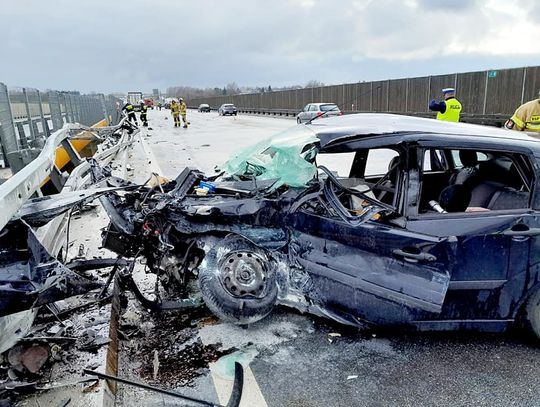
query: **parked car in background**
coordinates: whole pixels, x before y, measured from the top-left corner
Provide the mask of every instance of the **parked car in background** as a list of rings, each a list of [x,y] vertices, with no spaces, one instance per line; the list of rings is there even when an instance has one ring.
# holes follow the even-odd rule
[[[237,115],[237,108],[232,104],[222,104],[218,110],[219,115],[223,115],[221,116],[228,115]]]
[[[297,123],[299,124],[307,122],[315,118],[320,117],[326,117],[343,115],[339,108],[335,103],[311,103],[306,105],[304,109],[297,115]]]
[[[207,104],[200,104],[198,108],[198,111],[201,112],[210,112],[210,110],[211,110],[209,105]]]

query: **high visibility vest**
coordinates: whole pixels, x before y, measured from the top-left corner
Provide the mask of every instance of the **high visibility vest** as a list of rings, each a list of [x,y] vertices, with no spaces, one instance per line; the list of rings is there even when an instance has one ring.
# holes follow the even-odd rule
[[[460,117],[460,113],[462,109],[462,105],[456,98],[450,98],[446,100],[445,99],[446,109],[444,113],[438,112],[437,115],[437,120],[449,121],[454,122],[459,122]]]
[[[187,110],[187,106],[184,102],[180,102],[182,103],[179,103],[179,110],[180,114],[184,115],[185,113],[186,115]]]
[[[149,108],[145,105],[142,105],[141,108],[141,113],[146,114],[148,109]]]
[[[130,104],[129,104],[125,107],[126,111],[127,111],[129,112],[133,110],[135,108]]]

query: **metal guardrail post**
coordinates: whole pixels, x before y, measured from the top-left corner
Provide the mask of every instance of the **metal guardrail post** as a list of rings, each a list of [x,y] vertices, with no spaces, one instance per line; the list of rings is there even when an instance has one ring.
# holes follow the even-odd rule
[[[487,99],[488,85],[489,75],[489,71],[486,71],[485,82],[484,96],[483,105],[482,114],[486,114]]]
[[[75,122],[74,114],[73,109],[71,98],[69,93],[63,93],[65,103],[66,107],[66,118],[67,122]]]
[[[35,141],[36,139],[36,134],[32,119],[32,118],[29,105],[28,92],[27,94],[26,88],[22,88],[22,92],[24,97],[24,101],[27,115],[27,123],[29,127],[29,129],[31,140]]]
[[[109,115],[105,99],[105,96],[102,94],[99,95],[99,100],[101,105],[102,113],[107,123],[109,124]]]
[[[77,114],[77,121],[78,123],[82,123],[84,120],[82,107],[81,102],[81,95],[73,95],[73,100],[75,104],[75,111]]]
[[[40,115],[43,129],[43,136],[47,139],[50,135],[50,131],[47,120],[45,119],[43,111],[43,106],[41,94],[38,89],[36,92],[37,92],[39,111]]]
[[[14,125],[9,94],[6,84],[0,83],[0,139],[4,152],[6,155],[4,158],[12,169],[14,172],[23,167],[21,158],[18,154],[19,146],[17,141],[17,137]]]
[[[524,102],[525,93],[526,85],[527,74],[527,70],[525,67],[523,70],[522,89],[521,93],[520,104],[523,104]]]
[[[59,93],[55,91],[48,91],[49,100],[49,104],[53,129],[53,131],[57,131],[63,127],[63,122],[60,102]]]
[[[23,122],[16,122],[15,125],[17,128],[19,138],[18,138],[21,150],[22,149],[26,149],[29,147],[28,144]]]

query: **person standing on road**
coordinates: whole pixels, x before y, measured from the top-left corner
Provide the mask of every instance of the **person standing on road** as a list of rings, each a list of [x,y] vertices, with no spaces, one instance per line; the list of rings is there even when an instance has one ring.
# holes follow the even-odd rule
[[[180,114],[179,105],[174,98],[171,102],[170,107],[171,112],[174,120],[174,127],[179,127],[180,125],[180,120],[179,116]]]
[[[429,108],[432,111],[437,111],[437,120],[440,120],[454,122],[460,122],[460,114],[462,109],[462,105],[455,97],[455,88],[443,88],[442,92],[444,99],[443,101],[437,102],[434,99],[430,101]]]
[[[161,102],[158,102],[158,106],[157,104],[159,110],[161,111],[162,106]]]
[[[148,107],[143,101],[140,105],[140,119],[144,127],[148,127],[147,114]]]
[[[138,124],[138,122],[136,117],[134,108],[132,104],[128,102],[127,101],[124,105],[122,110],[125,111],[128,117],[128,120],[134,122],[137,126]]]
[[[540,92],[539,90],[537,99],[525,103],[518,107],[513,116],[505,123],[505,127],[508,129],[520,131],[529,131],[540,132]]]
[[[188,123],[186,118],[187,114],[187,106],[183,99],[184,98],[179,98],[179,111],[182,118],[182,120],[184,124],[183,128],[188,128]]]

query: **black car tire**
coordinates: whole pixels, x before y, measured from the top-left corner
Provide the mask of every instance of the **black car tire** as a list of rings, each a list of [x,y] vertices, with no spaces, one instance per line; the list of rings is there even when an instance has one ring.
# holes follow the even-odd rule
[[[525,323],[527,328],[540,340],[540,289],[537,289],[535,293],[528,299],[525,309]]]
[[[297,124],[301,124],[301,120],[298,116],[297,119]]]
[[[235,111],[234,115],[237,116],[237,113]]]
[[[199,269],[198,281],[202,296],[208,308],[223,321],[241,325],[245,325],[256,322],[269,314],[277,302],[278,290],[276,279],[275,266],[268,258],[264,250],[258,248],[248,241],[236,235],[229,235],[213,247],[207,254]],[[232,294],[230,290],[226,288],[222,280],[225,274],[225,270],[232,258],[243,255],[249,257],[264,269],[264,289],[259,297],[238,297]]]

